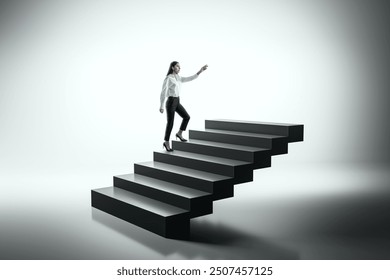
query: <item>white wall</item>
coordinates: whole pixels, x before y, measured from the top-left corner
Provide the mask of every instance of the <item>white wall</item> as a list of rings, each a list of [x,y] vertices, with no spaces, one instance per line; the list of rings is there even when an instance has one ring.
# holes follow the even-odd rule
[[[381,150],[387,147],[390,132],[383,119],[388,119],[385,91],[389,88],[384,83],[388,44],[384,37],[386,30],[383,26],[382,8],[373,1],[207,1],[47,1],[3,1],[0,22],[0,167],[26,169],[33,167],[70,168],[85,166],[128,165],[131,169],[132,163],[152,159],[152,150],[161,149],[166,117],[159,113],[159,96],[163,79],[172,60],[180,60],[183,76],[192,75],[206,62],[210,68],[197,80],[183,87],[182,101],[192,117],[189,128],[202,128],[205,118],[226,118],[259,121],[301,123],[305,125],[305,141],[291,147],[293,160],[313,162],[340,162],[389,160]]]

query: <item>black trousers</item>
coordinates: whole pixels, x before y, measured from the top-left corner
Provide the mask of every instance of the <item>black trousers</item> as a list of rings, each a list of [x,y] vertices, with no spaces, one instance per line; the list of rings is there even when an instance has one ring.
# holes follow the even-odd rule
[[[175,112],[177,112],[182,118],[182,122],[180,128],[180,130],[185,131],[187,127],[190,117],[186,110],[185,109],[180,103],[180,98],[178,97],[169,97],[166,103],[167,121],[166,129],[165,134],[164,140],[169,142],[171,132],[173,127],[174,121]]]

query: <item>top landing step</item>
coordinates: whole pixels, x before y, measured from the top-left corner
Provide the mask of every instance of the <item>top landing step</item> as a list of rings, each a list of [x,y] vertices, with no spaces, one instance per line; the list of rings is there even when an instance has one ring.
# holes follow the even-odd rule
[[[266,122],[258,122],[235,120],[231,120],[222,119],[218,120],[205,120],[205,128],[208,129],[226,130],[251,133],[266,134],[286,136],[289,142],[296,142],[303,141],[304,137],[304,126],[301,124],[274,123]]]

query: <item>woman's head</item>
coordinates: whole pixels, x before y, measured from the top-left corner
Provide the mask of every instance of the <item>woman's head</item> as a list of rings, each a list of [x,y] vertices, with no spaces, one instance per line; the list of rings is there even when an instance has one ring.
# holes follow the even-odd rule
[[[169,75],[173,73],[178,74],[180,70],[180,66],[179,62],[175,61],[171,62],[167,75]]]

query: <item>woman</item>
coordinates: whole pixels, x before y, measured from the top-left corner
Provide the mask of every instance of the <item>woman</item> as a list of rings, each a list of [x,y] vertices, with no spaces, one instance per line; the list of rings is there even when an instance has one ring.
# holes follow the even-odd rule
[[[207,69],[208,65],[203,66],[195,75],[188,77],[182,77],[177,74],[180,72],[180,65],[177,61],[173,61],[170,65],[167,75],[164,81],[160,98],[160,112],[163,113],[164,111],[163,107],[166,97],[168,97],[166,104],[167,118],[167,122],[163,146],[168,152],[174,151],[170,147],[169,141],[171,132],[173,127],[175,112],[177,112],[183,119],[181,124],[180,129],[176,134],[176,138],[178,138],[183,142],[188,141],[182,137],[183,130],[185,131],[189,121],[190,117],[183,106],[180,103],[180,99],[179,97],[181,89],[181,84],[185,82],[191,81],[197,78],[201,73]]]

